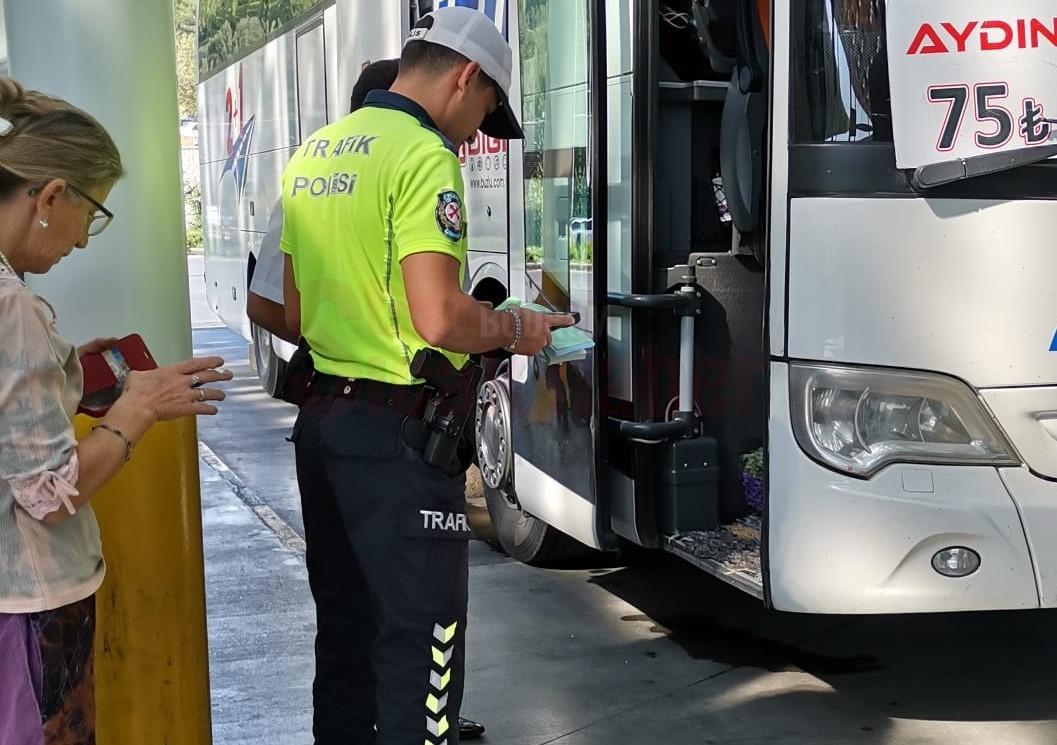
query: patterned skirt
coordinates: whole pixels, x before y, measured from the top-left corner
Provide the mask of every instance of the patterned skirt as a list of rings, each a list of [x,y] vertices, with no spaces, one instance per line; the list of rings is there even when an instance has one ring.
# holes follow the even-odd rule
[[[93,658],[93,642],[95,626],[95,599],[91,598],[41,614],[0,614],[0,745],[95,745]]]

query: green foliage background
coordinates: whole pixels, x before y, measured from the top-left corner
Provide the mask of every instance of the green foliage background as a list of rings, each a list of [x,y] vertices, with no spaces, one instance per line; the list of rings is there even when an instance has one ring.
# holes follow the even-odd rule
[[[765,478],[764,467],[763,449],[759,448],[743,455],[742,456],[742,468],[743,472],[760,479]]]
[[[178,88],[178,101],[181,118],[197,118],[197,100],[196,91],[198,78],[196,52],[197,45],[196,32],[196,12],[197,0],[174,0],[174,7],[176,38],[176,49]]]
[[[177,92],[179,115],[181,119],[197,119],[197,89],[198,77],[197,54],[197,0],[174,0],[174,12],[176,43],[177,81]],[[200,186],[195,185],[184,185],[184,205],[186,240],[188,249],[196,250],[202,248],[203,242],[201,200]]]
[[[264,42],[269,36],[295,20],[308,14],[321,4],[320,0],[201,0],[199,7],[199,35],[200,67],[202,74],[207,75],[233,58]],[[393,0],[365,0],[371,2],[384,2]]]

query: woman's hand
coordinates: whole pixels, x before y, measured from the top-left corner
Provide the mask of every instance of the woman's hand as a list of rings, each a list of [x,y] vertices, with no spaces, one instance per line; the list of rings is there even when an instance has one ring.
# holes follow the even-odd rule
[[[206,402],[224,400],[224,393],[202,385],[233,379],[230,372],[216,370],[225,362],[220,356],[191,360],[145,372],[131,372],[126,380],[123,393],[109,410],[102,423],[107,431],[98,427],[77,445],[80,468],[76,485],[77,493],[70,499],[75,508],[85,504],[127,461],[130,452],[156,422],[199,414],[215,414],[218,409]],[[45,520],[50,524],[65,516],[65,510],[60,510]]]
[[[118,402],[123,406],[134,406],[141,411],[150,415],[154,421],[166,421],[194,415],[215,415],[219,409],[207,402],[224,400],[225,394],[220,390],[203,386],[214,383],[232,380],[232,372],[217,370],[225,363],[222,357],[193,358],[182,363],[142,372],[132,372],[126,381],[122,395]]]
[[[98,338],[77,348],[77,353],[78,357],[82,357],[87,354],[96,354],[101,353],[118,345],[121,339],[115,338]]]

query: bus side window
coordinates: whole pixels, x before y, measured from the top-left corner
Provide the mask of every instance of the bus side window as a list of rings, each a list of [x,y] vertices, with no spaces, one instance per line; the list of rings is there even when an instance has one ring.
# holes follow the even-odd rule
[[[298,34],[296,44],[298,111],[301,143],[306,141],[314,132],[327,124],[327,86],[325,64],[325,47],[324,28],[321,22]]]

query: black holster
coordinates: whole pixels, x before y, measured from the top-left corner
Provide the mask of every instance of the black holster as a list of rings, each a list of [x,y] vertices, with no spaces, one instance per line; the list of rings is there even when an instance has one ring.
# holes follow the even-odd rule
[[[426,463],[447,473],[465,471],[473,460],[472,427],[468,426],[475,413],[477,391],[482,375],[481,367],[471,362],[457,371],[444,355],[432,348],[418,351],[412,363],[411,371],[414,376],[425,380],[430,393],[430,398],[421,422],[421,431],[417,433],[422,457]]]
[[[299,407],[303,406],[310,392],[315,372],[314,364],[310,353],[311,349],[307,341],[302,337],[299,341],[298,347],[287,363],[285,376],[281,389],[278,393],[278,397]]]

